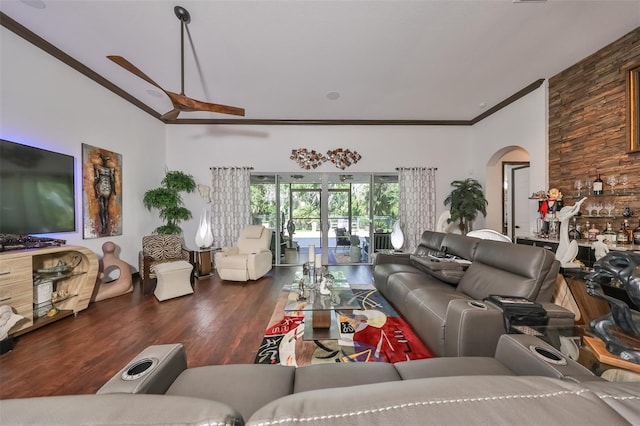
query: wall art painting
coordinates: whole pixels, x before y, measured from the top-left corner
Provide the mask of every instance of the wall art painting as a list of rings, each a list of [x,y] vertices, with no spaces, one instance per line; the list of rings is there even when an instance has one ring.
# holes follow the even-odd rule
[[[83,238],[86,239],[122,235],[122,155],[111,151],[82,143],[83,173]]]

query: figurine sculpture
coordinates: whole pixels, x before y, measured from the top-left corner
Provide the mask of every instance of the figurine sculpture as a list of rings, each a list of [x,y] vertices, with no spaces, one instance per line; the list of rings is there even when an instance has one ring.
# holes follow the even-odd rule
[[[557,217],[560,222],[560,238],[558,247],[556,251],[556,259],[559,260],[564,268],[571,268],[578,267],[580,266],[573,262],[578,252],[578,243],[574,240],[570,241],[569,236],[569,222],[572,217],[578,213],[582,204],[588,197],[584,197],[572,206],[566,206],[561,209],[558,214]]]
[[[586,276],[587,291],[590,296],[601,298],[608,302],[611,308],[610,313],[591,322],[590,326],[594,334],[603,340],[608,351],[627,361],[640,364],[640,347],[636,344],[630,343],[629,340],[640,339],[640,312],[633,310],[623,301],[605,294],[602,285],[610,282],[614,279],[619,280],[630,299],[636,306],[640,306],[640,254],[622,251],[611,251],[602,258],[594,263],[594,272]],[[631,339],[624,339],[624,333]]]
[[[542,235],[547,236],[547,237],[557,232],[557,220],[556,216],[563,206],[562,193],[556,188],[551,188],[547,194],[544,194],[544,199],[540,201],[538,211],[543,222]]]
[[[133,291],[132,276],[130,266],[119,258],[115,253],[117,246],[112,242],[108,241],[103,244],[102,248],[104,255],[101,262],[99,275],[100,281],[96,292],[93,299],[95,302],[125,294]],[[103,282],[110,269],[114,269],[119,270],[119,277],[113,281],[107,282]]]
[[[604,243],[605,235],[597,235],[596,237],[596,241],[591,244],[591,246],[594,250],[594,255],[596,260],[599,260],[606,255],[609,251],[609,249],[606,243]]]

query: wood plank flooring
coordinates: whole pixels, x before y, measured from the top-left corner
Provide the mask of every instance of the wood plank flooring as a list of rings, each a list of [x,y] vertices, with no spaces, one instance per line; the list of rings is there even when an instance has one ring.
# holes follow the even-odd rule
[[[220,280],[217,275],[195,281],[193,295],[158,302],[152,293],[142,295],[137,282],[132,293],[91,304],[76,317],[69,317],[16,338],[16,346],[13,351],[0,355],[0,399],[40,396],[94,393],[142,350],[151,344],[184,343],[189,367],[218,364],[252,363],[283,285],[291,281],[295,267],[274,267],[268,275],[256,282],[236,283]],[[367,265],[353,266],[334,266],[331,270],[343,270],[351,283],[372,283],[372,267]]]

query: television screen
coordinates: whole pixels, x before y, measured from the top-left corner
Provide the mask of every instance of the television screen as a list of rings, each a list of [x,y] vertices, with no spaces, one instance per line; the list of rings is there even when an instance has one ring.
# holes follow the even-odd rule
[[[0,233],[11,234],[37,234],[75,231],[74,157],[42,149],[0,139]]]

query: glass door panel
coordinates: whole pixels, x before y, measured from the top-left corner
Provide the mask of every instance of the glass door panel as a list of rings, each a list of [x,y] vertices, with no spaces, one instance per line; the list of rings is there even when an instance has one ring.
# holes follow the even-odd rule
[[[330,224],[329,235],[329,264],[365,263],[369,261],[368,244],[368,239],[370,232],[370,175],[366,174],[355,175],[331,174],[328,181],[328,219]]]
[[[374,176],[370,174],[312,173],[252,175],[252,211],[254,223],[264,225],[273,230],[272,250],[275,264],[299,265],[309,260],[309,246],[313,244],[315,254],[323,253],[323,264],[347,264],[370,263],[373,250],[373,211],[383,211],[377,222],[384,222],[383,229],[390,229],[388,213],[389,208],[375,209],[377,204],[372,200]],[[381,205],[388,206],[390,200],[384,199]],[[385,191],[380,195],[384,197]]]

